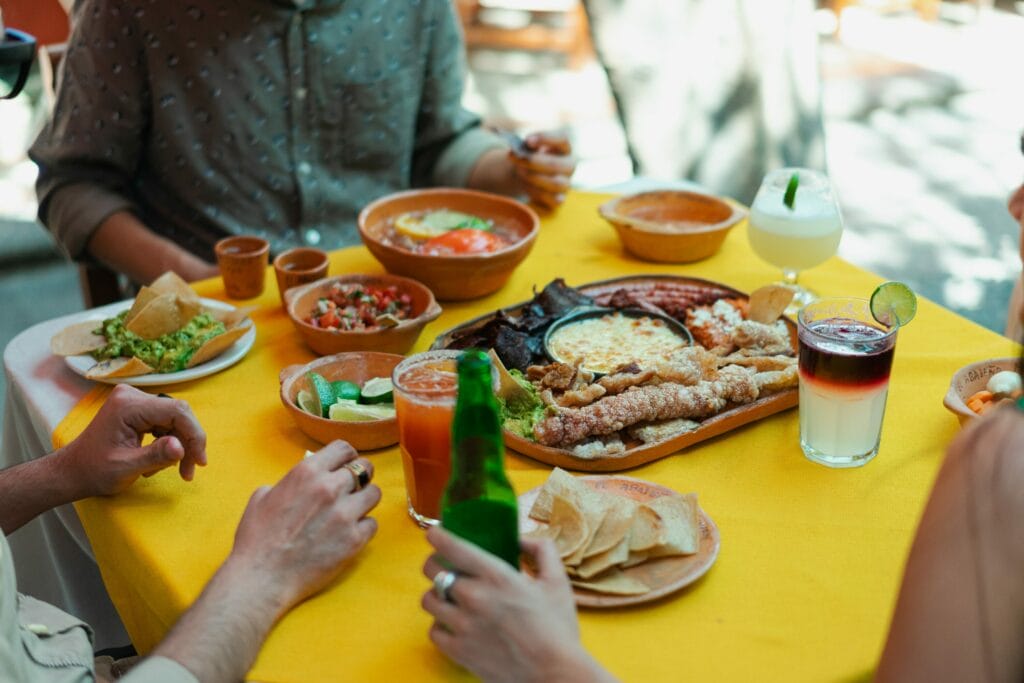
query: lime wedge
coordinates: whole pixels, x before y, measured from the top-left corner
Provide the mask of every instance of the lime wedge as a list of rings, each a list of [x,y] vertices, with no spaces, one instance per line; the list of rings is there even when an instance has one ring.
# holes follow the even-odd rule
[[[300,390],[296,397],[296,403],[301,410],[310,414],[321,416],[318,403],[312,394],[305,390]]]
[[[799,176],[795,172],[790,178],[783,199],[784,203],[790,210],[794,209],[795,196],[799,183]]]
[[[330,382],[321,375],[315,372],[307,372],[306,377],[313,400],[310,406],[315,406],[317,409],[311,412],[322,417],[328,417],[328,409],[335,401],[334,393],[332,388]]]
[[[888,326],[904,326],[914,318],[917,310],[917,298],[913,291],[905,283],[890,281],[879,285],[872,294],[870,301],[870,309],[873,316],[878,322]]]
[[[362,401],[366,404],[382,404],[394,402],[392,382],[390,378],[382,377],[368,379],[364,384],[361,391]]]
[[[331,386],[335,401],[339,399],[353,400],[358,401],[360,394],[360,388],[356,383],[344,380],[340,380],[331,382]]]
[[[393,405],[365,405],[352,403],[345,401],[340,401],[330,407],[329,412],[330,419],[338,421],[359,422],[393,418],[396,414]]]

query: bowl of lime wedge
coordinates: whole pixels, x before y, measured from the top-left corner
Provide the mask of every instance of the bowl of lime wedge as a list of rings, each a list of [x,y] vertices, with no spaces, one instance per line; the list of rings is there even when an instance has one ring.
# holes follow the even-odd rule
[[[359,451],[383,448],[398,443],[398,431],[390,376],[393,369],[405,358],[401,355],[368,351],[344,353],[322,357],[303,365],[290,365],[280,372],[280,399],[299,429],[313,440],[325,444],[337,439],[345,440]]]

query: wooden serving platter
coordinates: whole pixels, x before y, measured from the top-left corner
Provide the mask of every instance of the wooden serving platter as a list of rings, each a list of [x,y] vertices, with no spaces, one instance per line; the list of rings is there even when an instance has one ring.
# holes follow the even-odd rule
[[[751,403],[732,407],[701,421],[699,428],[691,432],[680,434],[663,441],[628,447],[624,453],[590,458],[580,458],[567,449],[545,446],[506,431],[504,437],[505,445],[521,454],[549,465],[577,471],[596,472],[615,472],[634,468],[668,456],[701,442],[798,405],[799,389],[795,387],[757,399]],[[708,280],[667,275],[643,275],[618,278],[595,282],[575,287],[583,293],[593,297],[609,293],[625,285],[655,289],[661,284],[682,285],[711,288],[725,292],[727,297],[746,300],[748,295],[727,285]],[[473,319],[446,331],[435,339],[431,349],[446,348],[455,336],[483,325],[497,315],[497,311]],[[797,351],[797,328],[792,319],[782,318],[789,329],[792,348]],[[516,315],[526,306],[527,301],[502,309],[507,315]]]

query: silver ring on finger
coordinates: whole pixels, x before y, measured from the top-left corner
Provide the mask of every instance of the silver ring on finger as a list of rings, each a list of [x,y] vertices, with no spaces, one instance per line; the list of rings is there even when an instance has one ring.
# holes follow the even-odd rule
[[[368,469],[357,461],[352,461],[342,466],[353,475],[354,485],[354,492],[358,491],[364,488],[369,484],[371,477]]]
[[[458,577],[457,573],[446,570],[442,570],[435,575],[433,582],[435,595],[440,599],[450,603],[454,602],[451,596],[451,591]]]

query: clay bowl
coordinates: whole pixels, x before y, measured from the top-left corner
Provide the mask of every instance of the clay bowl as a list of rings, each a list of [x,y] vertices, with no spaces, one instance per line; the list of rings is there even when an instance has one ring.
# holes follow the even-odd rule
[[[430,290],[421,283],[411,279],[388,274],[374,275],[353,274],[326,278],[287,290],[285,294],[287,312],[293,324],[313,351],[322,356],[353,351],[375,351],[403,354],[412,348],[425,325],[440,316],[441,310]],[[315,327],[304,321],[313,310],[318,299],[327,294],[332,284],[337,282],[378,286],[396,286],[402,292],[410,295],[413,307],[411,316],[394,327],[368,331],[331,331]]]
[[[614,226],[625,249],[633,255],[645,260],[670,263],[686,263],[708,258],[719,250],[730,229],[748,214],[744,208],[712,196],[686,191],[655,191],[623,196],[609,201],[599,207],[600,214]]]
[[[324,376],[328,381],[347,380],[362,385],[366,380],[376,377],[390,377],[394,368],[405,358],[396,354],[372,352],[350,352],[319,358],[304,365],[290,365],[280,372],[280,399],[301,431],[315,441],[326,444],[336,439],[345,440],[359,451],[377,449],[393,445],[399,441],[397,421],[394,417],[386,419],[358,422],[346,422],[327,419],[307,413],[296,406],[296,398],[300,390],[307,389],[306,372],[314,371]]]
[[[978,415],[967,406],[965,401],[975,393],[985,389],[990,377],[999,372],[1007,370],[1018,371],[1019,358],[1014,357],[975,362],[962,368],[953,375],[949,389],[943,400],[943,404],[948,410],[956,415],[962,426]]]
[[[383,197],[364,208],[358,217],[360,235],[367,248],[383,265],[388,272],[413,277],[427,285],[439,300],[467,300],[481,297],[496,291],[504,285],[513,271],[529,255],[539,230],[539,218],[533,210],[518,201],[493,194],[468,190],[440,188],[402,192]],[[394,218],[404,213],[432,209],[448,209],[467,213],[491,220],[516,233],[520,238],[507,248],[487,254],[443,256],[419,254],[384,243],[383,238]]]

